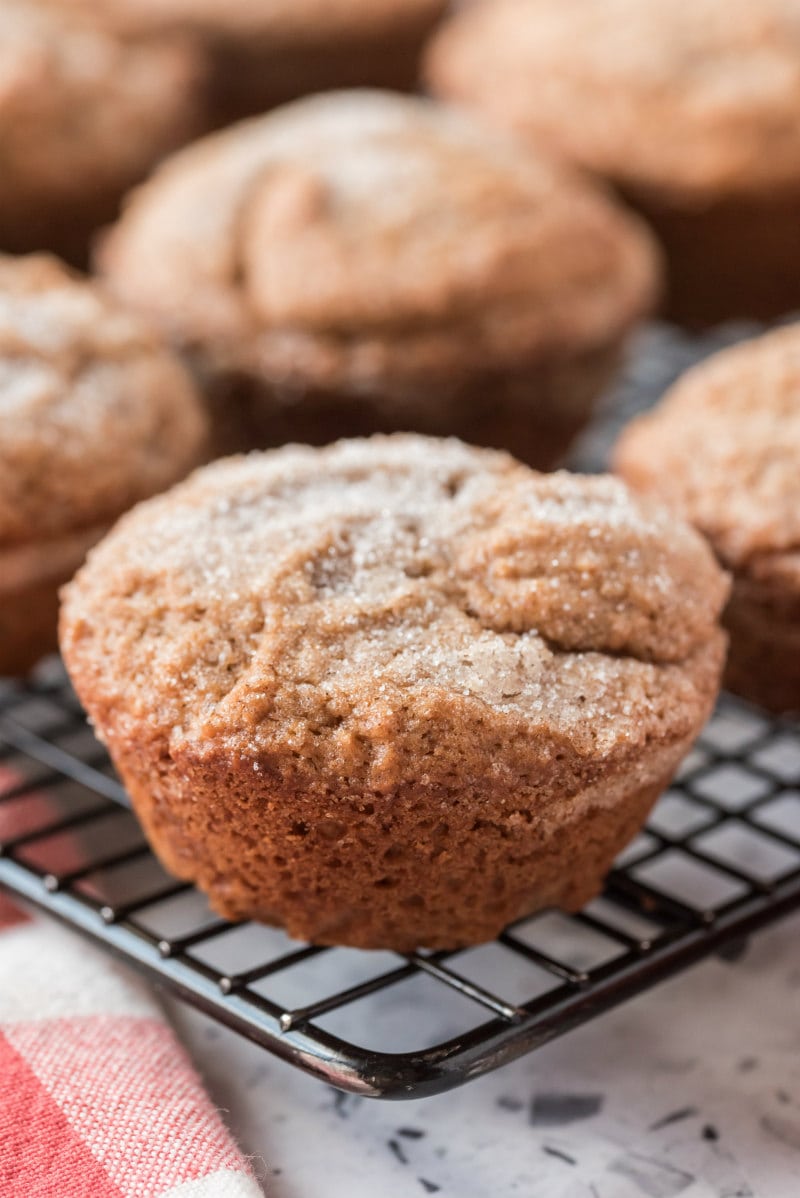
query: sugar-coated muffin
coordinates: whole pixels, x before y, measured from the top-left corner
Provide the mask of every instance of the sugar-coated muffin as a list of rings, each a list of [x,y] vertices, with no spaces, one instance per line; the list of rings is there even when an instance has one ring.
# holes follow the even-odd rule
[[[55,259],[35,256],[19,259],[0,257],[0,646],[0,675],[25,672],[43,654],[56,647],[58,587],[73,574],[88,549],[126,508],[176,481],[200,460],[206,425],[202,407],[187,371],[141,318],[126,314],[95,287],[66,271]]]
[[[324,443],[339,436],[405,430],[460,436],[510,449],[537,466],[552,465],[587,418],[593,399],[617,363],[627,332],[653,302],[658,271],[652,242],[641,226],[594,188],[430,102],[378,92],[358,91],[313,97],[218,134],[180,152],[137,191],[101,249],[100,266],[113,289],[130,304],[156,317],[190,359],[207,392],[221,450],[263,447],[295,440]]]
[[[634,421],[623,433],[615,453],[615,467],[632,487],[669,504],[707,536],[719,560],[733,573],[732,595],[724,620],[730,635],[730,650],[725,683],[731,689],[770,709],[800,711],[800,325],[793,325],[718,353],[684,375],[654,411]]]
[[[64,591],[60,644],[73,683],[120,772],[153,847],[167,868],[205,890],[218,913],[284,925],[294,937],[373,948],[451,947],[490,939],[508,922],[549,904],[575,910],[596,893],[614,857],[636,831],[711,712],[726,646],[717,620],[729,586],[703,538],[668,511],[634,498],[613,478],[535,473],[505,454],[447,441],[403,435],[342,442],[323,449],[291,447],[216,463],[123,518]]]
[[[435,93],[478,110],[489,119],[546,144],[566,158],[610,181],[652,224],[666,250],[669,268],[668,312],[693,326],[735,316],[767,317],[799,305],[800,294],[800,0],[532,0],[483,0],[458,11],[429,48],[425,73]]]
[[[420,52],[446,7],[446,0],[261,0],[257,5],[250,0],[48,0],[59,8],[79,11],[104,28],[145,35],[169,32],[192,36],[207,53],[211,67],[211,109],[221,124],[312,92],[341,87],[372,86],[407,88],[416,85]]]
[[[0,14],[0,251],[52,250],[77,262],[86,262],[88,238],[97,227],[113,218],[122,193],[144,176],[156,160],[188,138],[199,124],[202,68],[196,51],[183,42],[161,38],[140,38],[123,41],[33,0],[2,0]]]

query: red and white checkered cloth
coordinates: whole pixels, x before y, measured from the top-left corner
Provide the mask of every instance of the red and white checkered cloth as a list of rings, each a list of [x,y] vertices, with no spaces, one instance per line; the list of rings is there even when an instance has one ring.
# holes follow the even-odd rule
[[[55,923],[25,917],[0,893],[0,1198],[256,1198],[263,1193],[205,1092],[197,1074],[147,989],[113,961]]]

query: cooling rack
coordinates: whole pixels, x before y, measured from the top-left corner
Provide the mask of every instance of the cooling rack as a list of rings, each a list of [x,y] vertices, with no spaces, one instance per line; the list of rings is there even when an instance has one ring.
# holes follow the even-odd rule
[[[102,747],[96,742],[59,668],[52,664],[31,684],[0,687],[0,885],[80,931],[185,1000],[281,1057],[342,1089],[376,1097],[413,1098],[449,1089],[539,1046],[712,952],[735,953],[750,932],[800,906],[800,725],[772,719],[726,696],[673,786],[660,800],[646,829],[617,863],[602,897],[574,917],[550,912],[511,926],[492,945],[461,951],[402,955],[300,945],[278,931],[251,924],[231,925],[213,916],[196,890],[167,876],[150,853]]]

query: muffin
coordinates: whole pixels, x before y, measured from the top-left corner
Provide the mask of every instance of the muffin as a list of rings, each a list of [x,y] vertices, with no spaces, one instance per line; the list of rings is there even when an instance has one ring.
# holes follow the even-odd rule
[[[797,306],[800,298],[800,8],[798,0],[483,0],[456,14],[429,48],[425,72],[434,93],[473,108],[500,125],[529,136],[604,179],[648,219],[664,245],[669,267],[667,314],[690,325],[703,325],[730,317],[768,317]]]
[[[450,435],[510,449],[537,466],[552,465],[587,418],[592,401],[616,366],[627,333],[654,299],[657,270],[652,242],[640,226],[595,189],[427,101],[368,91],[333,94],[307,99],[204,140],[176,155],[136,192],[100,250],[99,265],[112,288],[127,302],[156,318],[189,358],[209,398],[218,452],[399,430]]]
[[[221,915],[281,924],[296,938],[370,948],[453,947],[487,940],[512,920],[551,904],[574,910],[596,894],[614,857],[637,830],[702,726],[717,692],[726,641],[716,622],[727,595],[727,580],[701,536],[658,506],[632,499],[622,482],[606,477],[537,474],[503,453],[468,447],[457,441],[399,435],[337,443],[322,450],[295,446],[215,463],[124,518],[64,591],[60,643],[71,678],[123,779],[155,852],[171,872],[200,886]]]
[[[22,259],[0,258],[0,664],[0,675],[24,672],[56,645],[58,587],[73,574],[88,549],[126,508],[176,481],[199,459],[206,421],[191,380],[182,366],[141,319],[124,313],[93,285],[70,274],[54,259],[37,256]]]
[[[185,44],[163,39],[135,39],[126,43],[29,0],[3,0],[0,10],[0,250],[16,252],[45,249],[55,251],[78,263],[85,263],[90,232],[114,217],[121,194],[143,177],[158,158],[188,138],[199,119],[201,70],[196,52]]]
[[[255,5],[251,0],[48,0],[61,9],[79,10],[94,22],[123,33],[152,34],[162,32],[176,32],[194,37],[207,53],[211,64],[211,111],[220,125],[303,95],[332,88],[369,85],[406,89],[416,85],[421,50],[446,7],[446,0],[267,0]]]
[[[636,420],[624,431],[615,451],[615,469],[638,491],[668,503],[707,536],[719,560],[733,575],[732,595],[724,619],[730,634],[730,651],[725,680],[727,687],[759,704],[776,711],[800,710],[800,325],[793,325],[718,353],[683,376],[654,411]]]

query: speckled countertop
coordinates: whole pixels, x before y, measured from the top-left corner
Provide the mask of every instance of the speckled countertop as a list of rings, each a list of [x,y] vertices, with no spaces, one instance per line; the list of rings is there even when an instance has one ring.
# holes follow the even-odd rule
[[[181,1006],[173,1004],[174,1017],[227,1120],[253,1161],[266,1193],[273,1198],[407,1198],[428,1193],[471,1198],[798,1198],[800,1185],[800,916],[754,937],[742,959],[732,963],[712,959],[533,1054],[447,1095],[411,1102],[383,1102],[339,1094]]]

